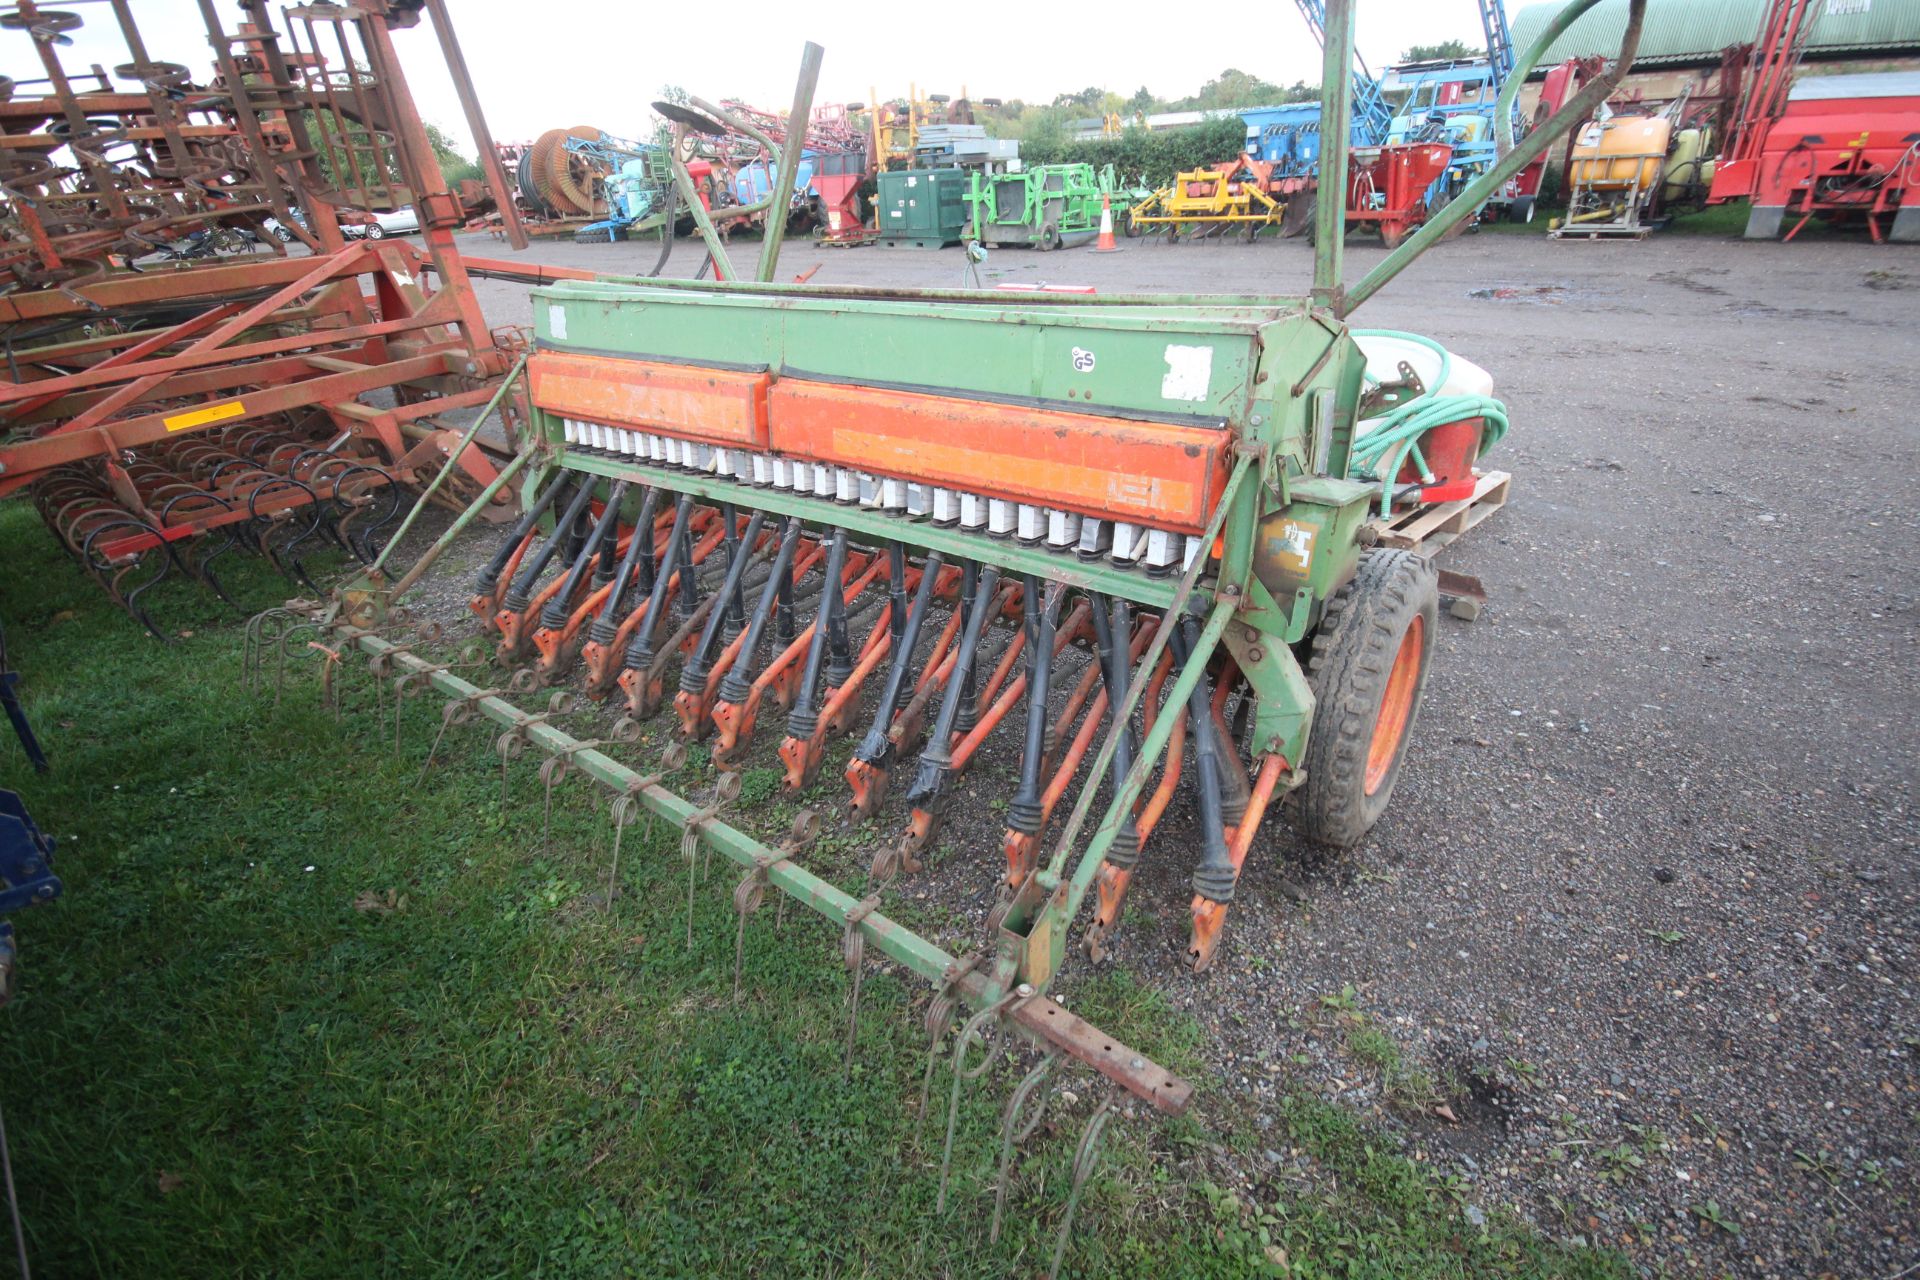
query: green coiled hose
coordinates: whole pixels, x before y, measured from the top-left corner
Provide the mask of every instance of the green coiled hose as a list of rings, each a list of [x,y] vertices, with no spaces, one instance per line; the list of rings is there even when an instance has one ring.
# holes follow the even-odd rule
[[[1367,422],[1374,424],[1365,435],[1356,439],[1349,453],[1348,477],[1381,484],[1381,516],[1391,515],[1392,485],[1410,456],[1422,476],[1430,474],[1418,443],[1428,431],[1478,416],[1483,423],[1477,458],[1506,435],[1509,423],[1504,403],[1485,395],[1440,395],[1431,389]],[[1434,388],[1445,384],[1451,372],[1451,356],[1444,346],[1425,336],[1397,330],[1350,330],[1350,336],[1394,338],[1423,345],[1441,356],[1441,371],[1433,381]],[[1368,374],[1369,382],[1379,381]]]

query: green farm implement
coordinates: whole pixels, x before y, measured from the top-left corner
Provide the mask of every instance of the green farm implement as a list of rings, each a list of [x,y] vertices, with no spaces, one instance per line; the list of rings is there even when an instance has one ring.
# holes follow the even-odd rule
[[[1014,173],[974,173],[967,195],[972,239],[994,246],[1028,246],[1048,251],[1089,240],[1098,232],[1103,196],[1125,206],[1114,183],[1111,165],[1099,175],[1089,163],[1038,164]]]
[[[608,793],[616,825],[652,814],[683,832],[683,852],[732,862],[741,932],[769,891],[795,899],[839,930],[856,1011],[863,969],[874,951],[935,987],[927,1024],[935,1051],[950,1038],[955,1097],[984,1040],[1002,1032],[1031,1041],[1048,1065],[1070,1057],[1155,1109],[1181,1112],[1192,1087],[1048,998],[1071,951],[1098,957],[1119,929],[1135,870],[1146,858],[1191,860],[1191,967],[1213,963],[1245,859],[1281,801],[1306,839],[1342,847],[1362,839],[1394,792],[1433,652],[1438,586],[1428,558],[1378,542],[1376,515],[1421,481],[1431,388],[1370,375],[1347,315],[1607,95],[1630,60],[1644,0],[1635,0],[1622,58],[1357,283],[1342,281],[1340,200],[1319,201],[1314,284],[1309,297],[1028,294],[775,285],[779,240],[762,245],[757,272],[735,274],[703,210],[691,203],[723,279],[711,283],[599,278],[534,289],[535,346],[515,375],[532,408],[527,444],[495,484],[519,483],[525,510],[478,577],[470,605],[505,676],[454,664],[408,629],[400,599],[470,522],[463,518],[397,581],[378,565],[319,605],[261,616],[252,638],[366,661],[398,696],[439,693],[446,723],[491,720],[503,764],[531,751],[547,783],[580,778]],[[962,776],[989,758],[1011,779],[996,848],[969,840],[956,854],[997,902],[977,947],[958,956],[904,926],[899,906],[960,800]],[[730,808],[750,764],[775,767],[791,795],[878,831],[858,884],[834,884],[811,809],[777,835]],[[1323,168],[1345,172],[1352,4],[1329,4]],[[610,723],[590,737],[560,727],[558,707],[599,701]],[[1362,449],[1363,423],[1387,412],[1393,448]],[[1163,829],[1176,798],[1193,827],[1177,844]],[[550,709],[529,713],[513,697],[554,686]],[[818,56],[810,57],[793,110],[804,121]],[[1035,1089],[1030,1078],[1009,1104],[1008,1135]],[[1110,1110],[1090,1121],[1078,1177]],[[1484,398],[1462,397],[1468,420],[1491,411]]]

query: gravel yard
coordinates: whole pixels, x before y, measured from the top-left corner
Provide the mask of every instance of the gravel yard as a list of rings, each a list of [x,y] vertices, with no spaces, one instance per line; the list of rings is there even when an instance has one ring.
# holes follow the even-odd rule
[[[1475,1206],[1511,1206],[1553,1236],[1618,1246],[1651,1274],[1894,1277],[1920,1266],[1915,1153],[1920,1150],[1920,1013],[1915,996],[1920,877],[1916,870],[1916,516],[1906,493],[1920,458],[1913,417],[1920,264],[1898,251],[1830,239],[1780,246],[1671,233],[1639,244],[1552,243],[1541,236],[1488,233],[1441,245],[1355,318],[1432,335],[1490,370],[1514,427],[1489,463],[1515,475],[1508,507],[1440,554],[1442,566],[1481,577],[1492,601],[1476,622],[1444,618],[1426,701],[1392,808],[1364,846],[1345,858],[1316,856],[1274,820],[1252,852],[1216,966],[1197,979],[1178,963],[1186,941],[1190,841],[1172,822],[1150,847],[1109,960],[1165,991],[1211,1031],[1207,1121],[1222,1137],[1206,1160],[1215,1176],[1274,1191],[1302,1178],[1295,1153],[1264,1143],[1275,1098],[1301,1085],[1383,1118],[1410,1151],[1452,1174]],[[1303,242],[1167,246],[1132,240],[1121,254],[994,252],[986,280],[1094,284],[1104,291],[1304,292],[1312,266]],[[963,939],[988,904],[1010,758],[987,755],[971,776],[920,892],[951,899]],[[960,285],[962,254],[895,249],[828,251],[792,242],[780,270],[825,284]],[[525,258],[616,273],[652,264],[653,245],[539,245]],[[438,612],[452,617],[491,536],[483,529],[426,584]],[[483,281],[482,298],[495,325],[531,320],[524,287]],[[1381,252],[1358,240],[1348,250],[1350,280]],[[477,236],[469,253],[514,257]],[[684,241],[669,271],[699,263]]]

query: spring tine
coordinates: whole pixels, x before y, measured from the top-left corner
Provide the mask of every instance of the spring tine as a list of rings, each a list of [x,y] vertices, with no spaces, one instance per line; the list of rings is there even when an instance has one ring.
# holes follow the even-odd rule
[[[931,602],[942,561],[939,551],[928,554],[911,609],[896,633],[887,680],[869,731],[856,751],[847,769],[847,778],[855,793],[848,816],[852,821],[872,813],[882,797],[895,746],[888,732],[911,665],[911,658]],[[899,553],[898,543],[889,550]]]
[[[1047,1054],[1022,1080],[1010,1096],[1004,1112],[1001,1131],[1002,1141],[994,1207],[988,1243],[999,1243],[1013,1152],[1016,1143],[1029,1136],[1044,1118],[1049,1094],[1045,1094],[1024,1127],[1019,1126],[1019,1118],[1033,1092],[1047,1082],[1060,1063],[1061,1053],[1057,1050]]]
[[[1032,997],[1033,988],[1023,985],[1009,991],[992,1005],[987,1006],[965,1023],[955,1040],[952,1059],[952,1083],[938,1195],[936,1201],[936,1213],[944,1213],[961,1089],[965,1081],[977,1078],[987,1070],[994,1058],[993,1041],[982,1035],[984,1029],[996,1025],[1002,1013],[1017,1000]],[[965,1065],[966,1054],[976,1040],[983,1046],[982,1060],[971,1069]]]
[[[1114,1096],[1110,1089],[1088,1122],[1076,1151],[1072,1167],[1072,1181],[1047,1280],[1057,1280],[1071,1234],[1078,1203],[1085,1185],[1097,1163],[1099,1141],[1113,1112]]]

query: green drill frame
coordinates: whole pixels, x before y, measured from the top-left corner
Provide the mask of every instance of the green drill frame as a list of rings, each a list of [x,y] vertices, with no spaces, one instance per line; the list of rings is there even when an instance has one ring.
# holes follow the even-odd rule
[[[1360,530],[1376,488],[1345,479],[1365,363],[1343,324],[1346,315],[1605,99],[1632,61],[1646,0],[1633,0],[1620,59],[1352,288],[1341,282],[1342,183],[1329,183],[1319,203],[1314,284],[1310,298],[1040,295],[1014,300],[995,292],[826,288],[749,284],[610,279],[535,290],[536,343],[542,348],[871,382],[1059,408],[1167,416],[1164,376],[1169,346],[1211,349],[1203,385],[1190,379],[1177,406],[1180,417],[1231,431],[1235,461],[1203,539],[1221,546],[1216,570],[1203,553],[1177,582],[971,536],[869,509],[835,507],[833,526],[1083,587],[1158,609],[1163,619],[1140,665],[1152,670],[1180,614],[1196,612],[1205,626],[1165,698],[1176,707],[1194,690],[1216,648],[1225,645],[1257,696],[1253,749],[1281,756],[1295,772],[1311,729],[1315,703],[1293,649],[1310,636],[1326,600],[1352,575],[1361,553]],[[1076,858],[1098,786],[1084,786],[1051,854],[1000,914],[990,965],[968,966],[796,865],[792,845],[771,848],[575,738],[381,637],[373,628],[397,593],[361,581],[322,620],[385,667],[457,699],[660,816],[978,1009],[1001,1011],[1027,1035],[1087,1062],[1133,1094],[1170,1113],[1186,1107],[1189,1086],[1042,999],[1061,962],[1069,930],[1103,859],[1166,746],[1176,715],[1160,716]],[[529,498],[559,466],[802,518],[818,518],[818,500],[571,450],[553,417],[536,409],[523,475]],[[1327,3],[1323,161],[1327,173],[1345,172],[1353,0]],[[1524,56],[1523,68],[1597,0],[1574,0]],[[1120,736],[1110,728],[1087,776],[1104,777]],[[1134,681],[1111,725],[1129,721],[1146,685]],[[1514,75],[1494,115],[1504,121],[1524,75]],[[1083,369],[1067,356],[1075,349],[1106,352]]]

